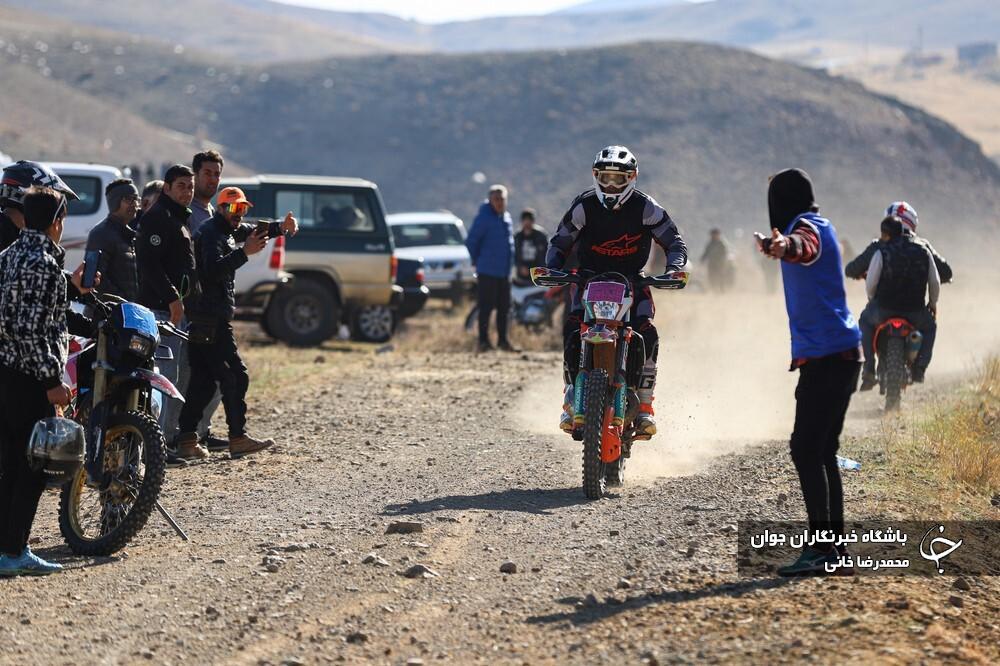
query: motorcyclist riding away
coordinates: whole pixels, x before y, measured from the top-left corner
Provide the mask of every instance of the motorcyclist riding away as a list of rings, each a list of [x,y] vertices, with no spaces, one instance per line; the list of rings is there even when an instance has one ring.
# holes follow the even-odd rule
[[[916,234],[919,220],[916,210],[905,201],[897,201],[890,204],[885,211],[885,217],[896,217],[902,222],[902,235],[909,240],[925,248],[933,259],[941,284],[950,283],[953,278],[953,271],[947,261],[936,251],[928,240]],[[878,312],[879,306],[877,299],[871,299],[859,317],[860,326],[864,340],[865,359],[861,391],[871,390],[877,383],[875,372],[875,354],[871,347],[875,330],[882,321]],[[874,239],[862,253],[845,266],[845,276],[854,279],[865,279],[873,257],[886,242],[881,239]],[[913,369],[913,381],[922,382],[933,351],[934,335],[927,339],[925,329],[916,322],[912,322],[925,334],[920,361]],[[923,279],[922,274],[915,278],[919,281]],[[911,285],[916,289],[920,285]]]
[[[630,150],[623,146],[609,146],[598,153],[592,167],[594,186],[576,197],[550,240],[546,256],[546,267],[562,270],[572,250],[576,248],[580,272],[618,272],[630,278],[637,278],[648,260],[653,240],[662,247],[667,257],[667,271],[679,270],[687,263],[687,248],[669,214],[650,196],[636,188],[637,160]],[[658,334],[653,323],[654,307],[650,288],[636,291],[632,311],[632,326],[644,337],[646,357],[638,390],[640,411],[635,423],[637,434],[648,437],[656,433],[653,405],[658,347]],[[583,318],[582,292],[577,288],[564,329],[564,371],[566,386],[560,428],[570,433],[573,429],[573,388],[578,370],[581,350],[580,329]]]
[[[882,221],[882,245],[874,254],[867,270],[866,289],[876,322],[880,323],[891,317],[904,317],[920,330],[924,340],[912,369],[913,381],[922,381],[930,360],[937,327],[936,322],[937,305],[940,289],[940,280],[937,268],[928,248],[903,233],[903,222],[899,217],[889,216]],[[863,332],[866,354],[873,355],[874,327],[870,331],[866,328]],[[861,390],[867,390],[866,384],[872,380],[866,375]]]

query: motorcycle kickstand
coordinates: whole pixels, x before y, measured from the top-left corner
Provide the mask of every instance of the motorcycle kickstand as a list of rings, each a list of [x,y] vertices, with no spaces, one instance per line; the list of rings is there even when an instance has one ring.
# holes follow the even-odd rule
[[[189,537],[179,525],[168,511],[157,501],[153,504],[161,515],[168,523],[183,541],[189,541]]]

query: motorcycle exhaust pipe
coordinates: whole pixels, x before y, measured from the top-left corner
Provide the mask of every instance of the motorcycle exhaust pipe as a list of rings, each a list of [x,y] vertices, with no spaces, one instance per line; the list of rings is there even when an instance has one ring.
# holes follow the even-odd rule
[[[906,359],[909,364],[913,364],[919,354],[923,341],[923,336],[918,330],[914,330],[907,336],[905,345]]]

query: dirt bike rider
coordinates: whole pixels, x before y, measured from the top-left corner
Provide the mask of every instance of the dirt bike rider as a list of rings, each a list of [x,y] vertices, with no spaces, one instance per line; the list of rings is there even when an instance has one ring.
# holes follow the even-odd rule
[[[873,321],[880,323],[894,316],[903,317],[919,329],[923,337],[923,343],[912,368],[913,381],[922,381],[930,360],[937,328],[936,320],[937,306],[941,283],[936,265],[928,249],[903,232],[904,224],[900,218],[890,215],[882,221],[882,245],[874,254],[866,272],[866,288],[870,305],[874,306]],[[873,349],[874,332],[874,328],[863,332],[865,349]],[[866,390],[865,385],[870,379],[866,376],[861,389]]]
[[[575,246],[581,271],[600,273],[614,271],[631,278],[638,277],[649,257],[653,240],[662,247],[667,257],[667,271],[679,270],[687,263],[687,248],[669,214],[651,197],[635,187],[638,172],[636,157],[625,146],[609,146],[598,152],[592,167],[594,186],[576,197],[550,240],[546,256],[546,267],[562,270]],[[634,293],[631,325],[645,340],[646,357],[638,389],[640,410],[635,422],[637,434],[648,437],[656,433],[653,405],[658,347],[658,334],[653,323],[654,305],[650,288]],[[566,386],[560,428],[570,433],[573,429],[573,388],[578,370],[581,349],[580,328],[583,320],[582,291],[576,288],[571,309],[564,327],[564,371]]]
[[[916,210],[905,201],[897,201],[890,204],[885,211],[885,217],[898,217],[904,226],[902,232],[904,237],[924,247],[930,254],[936,267],[941,284],[952,282],[953,272],[949,264],[933,247],[928,240],[917,235],[918,217]],[[871,390],[877,383],[875,372],[875,354],[871,347],[875,330],[882,322],[879,312],[879,305],[876,299],[871,299],[859,317],[859,323],[864,339],[865,361],[860,391]],[[874,239],[864,251],[845,266],[845,277],[859,280],[865,279],[873,256],[878,253],[885,241],[881,239]],[[917,382],[922,382],[933,351],[934,334],[928,339],[924,330],[925,326],[920,326],[917,322],[913,322],[925,335],[921,353],[921,364],[913,367],[913,379]],[[920,274],[916,280],[922,281],[924,275]],[[925,323],[926,316],[919,318]]]

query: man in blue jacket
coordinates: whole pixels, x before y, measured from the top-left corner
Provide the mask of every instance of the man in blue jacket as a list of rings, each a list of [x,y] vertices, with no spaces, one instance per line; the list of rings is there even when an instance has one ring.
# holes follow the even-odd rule
[[[862,358],[860,330],[846,302],[842,263],[836,231],[830,221],[820,216],[809,175],[798,169],[787,169],[772,177],[768,193],[771,237],[757,236],[760,251],[773,259],[780,260],[791,336],[791,370],[798,370],[795,423],[790,443],[790,453],[798,473],[812,535],[826,531],[840,536],[844,529],[842,482],[836,457],[840,436],[851,397],[857,387]],[[806,547],[796,562],[777,571],[785,576],[823,573],[826,562],[837,562],[847,552],[843,548],[820,545]]]
[[[466,242],[472,261],[476,268],[478,279],[479,327],[479,352],[493,350],[489,335],[489,323],[492,312],[496,310],[499,349],[506,351],[517,351],[510,343],[508,337],[508,319],[511,297],[511,286],[510,277],[514,262],[514,246],[511,216],[507,210],[507,187],[498,184],[490,187],[487,201],[481,205],[470,230]]]

